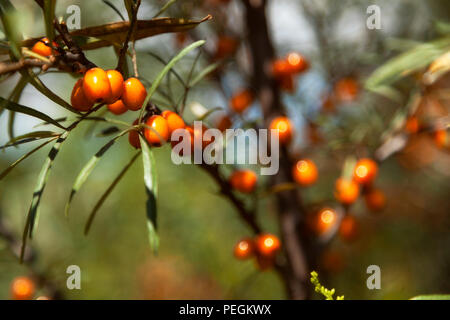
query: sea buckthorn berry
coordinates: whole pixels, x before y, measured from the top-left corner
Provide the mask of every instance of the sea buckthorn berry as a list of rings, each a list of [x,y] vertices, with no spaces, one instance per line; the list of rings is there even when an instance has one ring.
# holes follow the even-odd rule
[[[244,111],[252,104],[253,100],[253,95],[250,90],[243,90],[232,97],[230,101],[230,106],[232,110],[238,113],[242,113]]]
[[[291,52],[286,56],[286,60],[290,71],[292,73],[300,73],[308,69],[308,63],[306,59],[303,56],[296,52]]]
[[[271,129],[278,130],[279,134],[279,142],[284,145],[289,143],[291,141],[293,134],[293,130],[291,122],[288,118],[284,116],[280,116],[272,120],[270,124],[269,129]]]
[[[256,173],[251,170],[238,170],[233,172],[230,178],[230,183],[233,189],[237,190],[243,193],[252,193],[254,190],[258,181]]]
[[[16,300],[27,300],[32,299],[33,296],[35,291],[35,287],[34,283],[30,278],[26,277],[18,277],[13,280],[13,281],[11,285],[11,294],[13,299]]]
[[[338,201],[345,205],[349,205],[355,202],[357,199],[359,195],[359,188],[358,184],[354,181],[349,179],[340,178],[336,180],[335,191],[335,196]]]
[[[339,101],[350,102],[356,100],[357,96],[359,92],[359,86],[356,80],[352,78],[343,78],[336,83],[334,91],[335,91],[335,95]]]
[[[443,129],[442,129],[434,131],[434,136],[433,136],[435,144],[440,148],[448,148],[450,145],[450,138],[448,133],[447,130]]]
[[[141,81],[136,78],[132,78],[127,79],[124,83],[124,87],[122,95],[122,100],[129,110],[135,111],[139,110],[144,102],[147,95],[147,91]]]
[[[418,119],[416,116],[412,116],[408,118],[405,123],[405,128],[406,132],[410,134],[414,134],[418,132],[420,128],[420,124]]]
[[[329,208],[325,208],[321,210],[320,210],[318,214],[317,226],[317,232],[321,234],[326,232],[330,230],[335,224],[337,220],[337,215],[335,211],[333,209]]]
[[[180,157],[181,156],[187,156],[191,154],[194,150],[194,129],[190,126],[185,126],[183,136],[176,138],[177,140],[173,139],[171,140],[171,144],[172,148],[173,148],[183,141],[184,144],[185,140],[185,139],[189,139],[189,148],[187,149],[180,149],[178,153]]]
[[[166,119],[159,115],[152,115],[146,122],[146,127],[144,132],[146,140],[153,146],[160,146],[166,142],[169,138],[169,129],[168,124]]]
[[[281,248],[281,243],[277,236],[270,234],[261,234],[256,237],[255,243],[256,249],[259,255],[263,257],[270,258],[274,257],[279,251]]]
[[[231,128],[232,124],[232,122],[229,116],[225,115],[218,120],[217,125],[217,129],[223,132],[224,131],[227,129]]]
[[[92,108],[93,104],[86,96],[83,89],[83,79],[79,79],[75,84],[71,95],[71,104],[73,108],[79,111],[88,111]]]
[[[49,46],[50,42],[48,38],[44,37],[46,38],[43,38],[37,42],[36,42],[32,48],[32,50],[33,52],[45,57],[48,57],[53,54],[53,49]],[[56,48],[57,47],[57,43],[53,41],[52,45]]]
[[[364,196],[365,202],[368,209],[373,212],[381,211],[385,206],[386,204],[386,200],[384,192],[382,190],[374,188],[371,188]]]
[[[122,95],[124,88],[124,80],[122,74],[116,70],[109,70],[107,71],[106,71],[109,81],[111,89],[111,95],[110,99],[108,99],[107,103],[113,103],[117,101]]]
[[[83,89],[86,96],[91,102],[106,102],[110,100],[112,95],[111,86],[107,74],[103,69],[96,67],[88,70],[85,74],[83,80]]]
[[[141,147],[139,136],[139,134],[137,130],[133,130],[129,132],[128,137],[128,138],[130,145],[137,149],[140,149]],[[133,125],[137,125],[139,120],[140,119],[136,119],[133,123]]]
[[[243,239],[237,243],[234,248],[234,254],[236,258],[242,260],[250,258],[253,254],[254,250],[254,245],[252,239]]]
[[[168,124],[169,130],[169,136],[173,135],[172,134],[175,130],[184,128],[186,126],[184,121],[178,114],[174,112],[169,110],[166,110],[161,113],[161,117],[165,118]]]
[[[361,184],[368,184],[372,183],[376,176],[378,171],[378,166],[376,162],[370,159],[364,158],[365,159],[360,159],[355,166],[353,174],[353,177],[355,181]]]
[[[272,73],[274,77],[279,79],[288,76],[290,76],[292,72],[291,68],[287,60],[285,59],[276,59],[272,64]]]
[[[122,101],[123,100],[117,100],[117,101],[111,104],[108,104],[107,107],[110,112],[116,115],[120,115],[126,112],[128,109]]]
[[[349,242],[353,241],[358,237],[359,233],[359,225],[357,220],[352,216],[347,215],[347,216],[343,218],[339,227],[339,236],[344,240]]]
[[[317,181],[318,175],[318,171],[316,166],[314,162],[308,159],[304,159],[296,162],[292,170],[293,179],[300,185],[304,186],[308,186],[313,184]]]

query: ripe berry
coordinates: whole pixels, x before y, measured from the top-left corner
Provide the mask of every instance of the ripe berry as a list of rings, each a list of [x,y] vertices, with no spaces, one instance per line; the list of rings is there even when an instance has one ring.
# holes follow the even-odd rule
[[[359,233],[359,226],[357,220],[353,217],[348,215],[342,219],[339,229],[339,236],[344,240],[349,242],[353,241],[358,237]]]
[[[229,116],[225,115],[218,120],[217,125],[217,129],[218,129],[223,132],[224,131],[227,129],[231,128],[232,124],[232,122]]]
[[[13,280],[13,281],[11,285],[11,294],[13,299],[16,300],[28,300],[32,298],[35,290],[34,282],[29,278],[27,277],[18,277]]]
[[[232,97],[230,102],[230,106],[232,110],[238,113],[241,113],[247,109],[251,104],[253,100],[253,94],[248,90],[243,90]]]
[[[136,78],[128,78],[124,83],[124,87],[122,95],[122,100],[129,110],[135,111],[139,110],[142,106],[147,95],[147,92],[141,81]]]
[[[256,249],[259,255],[266,258],[272,258],[278,253],[281,248],[281,243],[277,236],[270,234],[261,234],[256,237],[255,243]]]
[[[120,115],[126,112],[128,109],[122,101],[123,100],[117,100],[117,101],[111,104],[108,104],[107,107],[109,110],[109,111],[113,113],[113,114]]]
[[[117,101],[122,95],[124,88],[124,81],[123,77],[121,73],[115,70],[109,70],[106,72],[108,77],[111,89],[111,97],[105,102],[112,103],[113,103]]]
[[[176,113],[172,111],[166,110],[162,112],[161,116],[166,119],[169,129],[169,138],[175,130],[184,128],[185,127],[185,123],[181,117]]]
[[[365,185],[372,183],[376,176],[378,171],[378,166],[375,161],[365,158],[360,160],[359,160],[354,168],[353,177],[355,181],[361,184],[367,184]]]
[[[157,115],[152,115],[146,122],[146,127],[144,133],[145,137],[149,143],[153,146],[160,146],[168,140],[169,136],[169,127],[166,119],[161,116]]]
[[[35,43],[32,49],[33,52],[45,57],[48,57],[53,54],[53,49],[49,46],[50,42],[48,38],[45,37]],[[53,47],[56,47],[58,45],[56,44],[58,43],[54,42],[52,43]]]
[[[183,129],[184,131],[183,136],[177,138],[178,140],[171,139],[171,145],[173,149],[176,145],[177,145],[183,141],[183,144],[188,138],[189,140],[189,149],[185,150],[186,149],[180,149],[178,153],[180,157],[187,156],[193,153],[194,149],[194,130],[191,126],[187,126]]]
[[[379,189],[373,188],[368,191],[364,196],[366,205],[368,209],[374,212],[379,211],[380,211],[385,207],[386,203],[386,199],[383,191]]]
[[[139,134],[137,130],[133,130],[129,132],[128,138],[130,145],[137,149],[140,149],[141,147],[139,136]],[[139,120],[140,119],[136,119],[133,123],[133,125],[137,125]]]
[[[318,177],[318,171],[316,166],[314,162],[308,159],[306,159],[297,161],[292,170],[293,179],[300,185],[304,186],[308,186],[316,182]]]
[[[284,116],[280,116],[272,120],[270,124],[269,129],[271,129],[278,130],[279,134],[279,142],[283,145],[287,144],[291,141],[293,134],[293,130],[291,122],[288,118]]]
[[[339,101],[343,101],[348,102],[354,101],[356,99],[359,92],[359,86],[356,80],[352,78],[343,78],[336,83],[334,91],[335,91],[335,95]]]
[[[434,133],[434,141],[437,147],[438,146],[440,148],[446,148],[450,146],[450,138],[447,131],[448,130],[442,129],[438,130],[437,129]]]
[[[106,72],[100,68],[96,67],[88,70],[85,74],[83,80],[83,89],[86,96],[91,102],[106,102],[110,100],[112,95],[111,86]]]
[[[256,186],[257,182],[257,175],[251,170],[238,170],[233,172],[230,178],[229,182],[233,189],[237,190],[243,193],[252,193],[254,190]]]
[[[79,79],[75,84],[71,95],[71,104],[73,108],[79,111],[88,111],[92,108],[93,104],[86,96],[83,89],[83,79]]]
[[[336,213],[333,209],[329,208],[324,208],[318,213],[317,230],[319,234],[325,233],[326,232],[332,228],[336,222],[337,218],[337,214]]]
[[[410,134],[414,134],[418,132],[420,128],[420,124],[418,118],[415,116],[411,116],[406,120],[405,127],[406,132]]]
[[[336,180],[335,192],[335,196],[338,201],[345,205],[349,205],[355,202],[359,195],[359,188],[358,184],[354,181],[349,179],[340,178]]]
[[[272,73],[275,78],[280,79],[291,75],[292,71],[290,66],[287,60],[285,59],[276,59],[272,64]]]
[[[300,54],[295,52],[291,52],[286,56],[286,60],[290,71],[292,73],[300,73],[304,71],[308,68],[308,63],[306,59],[301,55]]]
[[[243,260],[248,258],[252,256],[254,251],[254,245],[252,239],[247,238],[240,241],[235,245],[234,250],[234,254],[237,259]]]

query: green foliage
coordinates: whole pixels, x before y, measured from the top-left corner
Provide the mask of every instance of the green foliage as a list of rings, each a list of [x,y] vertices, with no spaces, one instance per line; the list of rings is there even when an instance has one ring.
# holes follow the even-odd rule
[[[314,286],[315,292],[316,292],[322,295],[327,299],[325,300],[334,300],[335,289],[328,289],[323,286],[319,281],[318,274],[316,271],[312,271],[314,272],[311,272],[311,277],[310,281]],[[344,300],[344,296],[342,295],[343,296],[338,296],[337,295],[336,300]]]

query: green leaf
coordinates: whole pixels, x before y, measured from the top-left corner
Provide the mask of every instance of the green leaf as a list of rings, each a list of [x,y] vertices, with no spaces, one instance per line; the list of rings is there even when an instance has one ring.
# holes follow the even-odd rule
[[[139,137],[143,155],[144,179],[145,186],[148,199],[146,203],[147,225],[148,229],[149,243],[152,250],[156,255],[159,245],[159,238],[156,231],[157,229],[157,207],[156,203],[157,199],[157,183],[155,163],[152,151],[149,147],[147,141],[140,135]]]
[[[193,43],[179,52],[176,56],[169,61],[169,62],[158,75],[155,80],[152,84],[148,91],[148,93],[146,98],[141,109],[141,113],[139,118],[142,119],[145,109],[145,107],[148,103],[156,90],[167,73],[172,69],[175,64],[191,51],[198,47],[203,46],[205,42],[204,40],[200,40]]]
[[[46,141],[30,151],[25,154],[8,166],[5,170],[0,173],[0,180],[1,180],[10,172],[21,162],[40,149],[52,141],[53,141],[57,138],[56,137]]]
[[[22,113],[42,120],[46,122],[50,123],[60,128],[65,130],[66,128],[59,123],[57,122],[49,116],[41,112],[36,110],[19,104],[5,99],[1,97],[0,98],[0,105],[7,109],[11,111]]]
[[[132,129],[128,129],[123,131],[105,144],[87,163],[82,169],[78,175],[75,181],[73,186],[67,203],[66,202],[65,211],[66,217],[69,213],[70,205],[72,200],[75,195],[86,181],[91,173],[98,163],[103,155],[112,147],[116,140],[131,130]]]
[[[201,71],[191,82],[189,85],[189,87],[193,87],[199,82],[206,76],[215,70],[221,64],[219,63],[212,63]]]
[[[373,90],[380,86],[387,86],[408,75],[425,67],[437,58],[449,50],[450,50],[450,36],[442,39],[428,43],[421,44],[410,50],[392,59],[382,66],[374,71],[370,77],[366,82],[366,89]]]
[[[152,17],[155,18],[156,18],[166,11],[169,7],[177,1],[178,0],[169,0],[160,10],[157,14]]]
[[[135,161],[141,153],[141,151],[138,151],[121,171],[109,187],[104,193],[94,207],[87,221],[84,232],[86,236],[87,235],[89,231],[96,214],[104,202],[114,189],[115,187]]]
[[[29,237],[32,238],[33,232],[38,222],[39,218],[39,207],[42,195],[44,191],[52,165],[58,153],[62,143],[64,142],[67,137],[69,132],[65,131],[57,140],[50,151],[39,174],[36,186],[34,190],[32,201],[28,213],[24,230],[23,234],[21,251],[20,256],[20,260],[22,263],[24,255],[28,236]]]
[[[422,295],[416,296],[410,299],[411,300],[450,300],[450,294],[431,294],[429,295]]]
[[[55,38],[55,34],[54,30],[53,23],[55,16],[55,10],[56,0],[45,0],[44,3],[44,15],[46,34],[47,38],[51,41]]]

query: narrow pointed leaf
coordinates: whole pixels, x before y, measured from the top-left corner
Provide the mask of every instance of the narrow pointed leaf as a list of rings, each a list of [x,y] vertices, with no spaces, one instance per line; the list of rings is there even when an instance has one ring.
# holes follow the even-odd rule
[[[191,82],[189,85],[189,87],[193,87],[205,77],[216,69],[221,64],[219,63],[212,63],[201,71]]]

